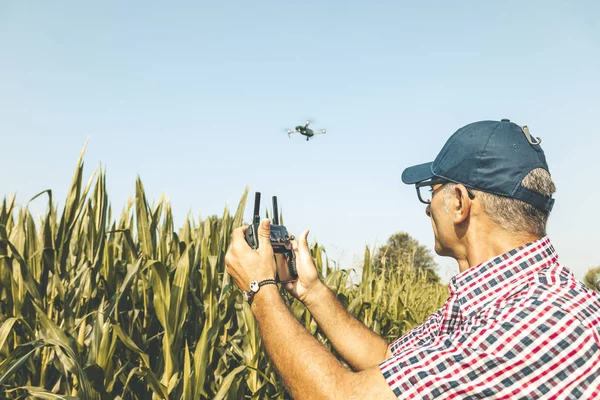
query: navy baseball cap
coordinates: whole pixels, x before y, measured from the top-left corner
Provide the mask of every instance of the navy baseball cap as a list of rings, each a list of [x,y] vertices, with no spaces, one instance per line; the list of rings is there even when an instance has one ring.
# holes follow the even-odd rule
[[[542,168],[549,172],[544,153],[540,145],[541,139],[532,137],[527,127],[522,127],[505,118],[500,121],[480,121],[469,124],[461,128],[450,137],[433,162],[413,166],[405,169],[402,174],[402,181],[407,184],[413,184],[434,178],[441,178],[477,190],[502,196],[521,200],[547,212],[552,210],[554,199],[521,186],[521,182],[528,173],[537,168]]]

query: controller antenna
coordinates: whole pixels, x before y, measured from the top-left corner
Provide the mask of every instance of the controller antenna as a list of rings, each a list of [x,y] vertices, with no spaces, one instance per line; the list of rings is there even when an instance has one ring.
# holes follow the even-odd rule
[[[261,193],[259,192],[255,192],[254,212],[253,219],[253,224],[260,224],[260,205]]]
[[[273,221],[273,225],[279,225],[279,218],[277,201],[277,197],[275,196],[272,197],[273,211],[274,216]]]

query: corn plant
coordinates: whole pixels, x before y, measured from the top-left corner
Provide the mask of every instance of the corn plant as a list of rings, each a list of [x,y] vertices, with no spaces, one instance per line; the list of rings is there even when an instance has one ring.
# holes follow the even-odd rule
[[[248,189],[244,191],[233,215],[226,206],[221,217],[213,216],[197,220],[188,216],[181,227],[175,229],[169,200],[164,196],[154,203],[148,203],[141,179],[137,179],[134,197],[128,201],[118,218],[113,217],[106,190],[106,173],[99,169],[84,183],[82,150],[63,209],[59,211],[50,190],[45,190],[31,200],[47,202],[46,214],[35,219],[26,205],[18,205],[14,196],[5,197],[0,208],[0,398],[83,399],[281,399],[289,397],[266,353],[252,312],[225,271],[224,258],[233,228],[241,226]],[[372,267],[370,250],[366,249],[361,282],[355,283],[349,279],[351,272],[340,268],[329,260],[323,247],[314,241],[309,248],[321,277],[351,313],[390,342],[421,322],[443,302],[448,293],[441,285],[430,283],[409,265],[398,265],[397,275],[385,279]],[[331,347],[306,308],[299,302],[282,292],[291,310],[303,325],[325,346]]]

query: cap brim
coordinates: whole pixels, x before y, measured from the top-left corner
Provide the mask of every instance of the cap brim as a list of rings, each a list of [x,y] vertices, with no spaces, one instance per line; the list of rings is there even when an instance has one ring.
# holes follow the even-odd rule
[[[433,174],[431,166],[432,166],[433,162],[416,165],[405,169],[402,174],[402,179],[403,183],[408,184],[412,184],[433,178],[435,175]]]

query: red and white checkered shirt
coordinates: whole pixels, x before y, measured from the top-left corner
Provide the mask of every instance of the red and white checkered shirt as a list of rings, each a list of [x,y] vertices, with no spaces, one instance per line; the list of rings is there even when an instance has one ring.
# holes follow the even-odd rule
[[[455,276],[449,285],[450,296],[443,307],[429,317],[427,321],[400,338],[391,345],[392,357],[380,364],[380,369],[394,393],[401,399],[600,399],[600,297],[577,280],[569,270],[558,263],[558,257],[548,238],[544,238],[510,251]]]

